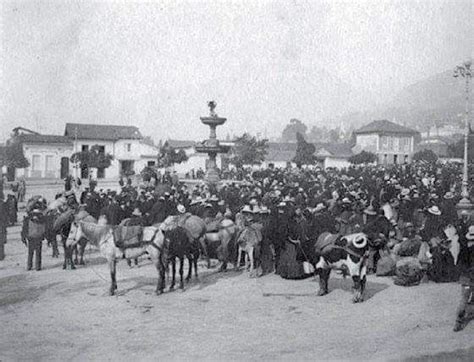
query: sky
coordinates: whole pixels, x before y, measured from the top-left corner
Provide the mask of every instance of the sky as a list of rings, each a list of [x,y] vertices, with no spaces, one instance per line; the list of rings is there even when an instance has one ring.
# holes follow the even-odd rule
[[[248,132],[269,138],[278,137],[291,118],[298,118],[308,125],[333,126],[337,116],[349,112],[365,110],[387,102],[392,96],[409,84],[452,68],[473,55],[473,6],[471,0],[428,1],[210,1],[100,2],[78,1],[7,1],[0,4],[1,67],[0,72],[0,142],[7,138],[12,128],[22,126],[44,133],[62,134],[66,122],[136,125],[143,134],[157,140],[167,138],[201,140],[208,137],[208,128],[201,124],[199,118],[208,114],[207,100],[217,101],[216,112],[229,120],[217,130],[219,138]]]

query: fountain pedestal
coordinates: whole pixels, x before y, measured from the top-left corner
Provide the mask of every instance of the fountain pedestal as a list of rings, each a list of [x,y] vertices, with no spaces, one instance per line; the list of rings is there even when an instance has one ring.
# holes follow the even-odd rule
[[[208,139],[195,146],[196,152],[208,154],[208,161],[206,175],[206,180],[208,183],[215,184],[219,182],[220,178],[217,168],[216,158],[218,153],[226,153],[229,151],[229,147],[220,145],[216,135],[216,130],[217,126],[223,125],[227,119],[217,115],[214,110],[216,106],[216,102],[212,101],[207,103],[210,108],[210,115],[205,117],[200,117],[202,123],[210,127],[210,135]]]

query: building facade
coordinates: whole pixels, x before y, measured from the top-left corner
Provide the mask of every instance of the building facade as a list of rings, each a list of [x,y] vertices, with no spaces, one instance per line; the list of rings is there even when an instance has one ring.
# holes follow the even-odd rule
[[[417,144],[420,138],[419,132],[386,120],[378,120],[370,123],[354,132],[356,139],[356,145],[353,149],[355,154],[363,150],[369,152],[375,153],[378,158],[378,163],[386,165],[393,164],[402,164],[411,162]]]
[[[28,168],[14,170],[15,177],[36,178],[63,178],[69,175],[76,177],[87,178],[90,170],[93,178],[107,178],[111,179],[133,173],[138,174],[146,166],[155,166],[158,154],[158,148],[143,142],[143,138],[137,127],[130,126],[99,125],[67,123],[63,136],[53,135],[42,135],[27,129],[18,127],[14,135],[15,141],[20,142],[25,156],[30,164]],[[113,159],[110,166],[105,169],[88,169],[87,164],[79,167],[69,160],[73,153],[90,150],[94,146],[99,146],[99,152],[112,155]]]

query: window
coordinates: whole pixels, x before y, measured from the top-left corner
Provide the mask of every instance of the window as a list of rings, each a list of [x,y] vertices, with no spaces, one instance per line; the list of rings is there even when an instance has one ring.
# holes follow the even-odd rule
[[[87,152],[89,149],[89,145],[82,145],[81,150],[83,152]]]
[[[388,147],[388,137],[386,136],[382,136],[381,139],[381,149],[386,150]]]
[[[127,152],[131,152],[131,144],[129,143],[125,144],[124,145],[125,151]]]
[[[98,150],[100,154],[105,154],[105,146],[99,146],[98,144]]]
[[[388,139],[388,149],[390,150],[394,150],[394,138],[392,137],[387,137]]]
[[[147,164],[148,167],[152,167],[155,166],[156,162],[154,161],[148,161]]]
[[[39,155],[33,155],[32,158],[32,170],[40,170],[40,166],[41,156]]]
[[[51,155],[47,155],[45,159],[45,170],[48,171],[53,171],[54,169],[53,156]]]
[[[394,155],[393,158],[393,163],[396,164],[398,163],[398,155]]]

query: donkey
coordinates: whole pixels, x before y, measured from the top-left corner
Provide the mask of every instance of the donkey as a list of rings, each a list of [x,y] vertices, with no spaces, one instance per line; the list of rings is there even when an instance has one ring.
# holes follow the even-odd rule
[[[67,241],[67,246],[71,247],[77,244],[80,239],[84,237],[89,240],[92,244],[99,247],[102,254],[107,260],[111,277],[111,283],[109,291],[109,295],[114,295],[117,289],[116,274],[116,266],[117,260],[125,258],[130,259],[136,258],[144,254],[148,254],[156,268],[159,274],[156,292],[157,295],[162,293],[164,288],[165,268],[166,262],[165,258],[166,246],[164,234],[159,228],[151,227],[145,227],[140,230],[141,237],[139,242],[127,247],[120,248],[116,246],[113,227],[106,225],[101,225],[79,221],[73,221]]]

